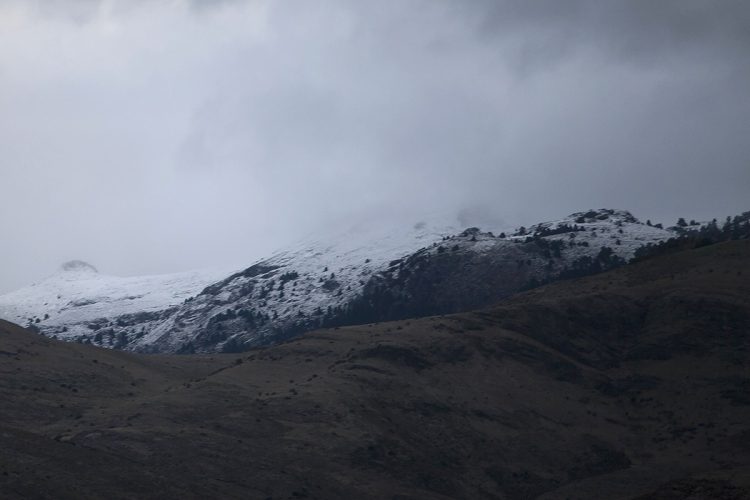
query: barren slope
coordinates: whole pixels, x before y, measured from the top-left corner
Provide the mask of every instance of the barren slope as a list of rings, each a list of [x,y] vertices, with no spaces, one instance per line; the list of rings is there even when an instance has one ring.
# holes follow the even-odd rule
[[[750,341],[750,242],[742,240],[654,259],[594,277],[547,286],[515,297],[495,307],[473,313],[313,332],[288,343],[237,355],[168,357],[135,355],[43,339],[4,322],[0,327],[0,490],[5,498],[536,498],[746,498],[750,497],[750,375],[748,368]]]

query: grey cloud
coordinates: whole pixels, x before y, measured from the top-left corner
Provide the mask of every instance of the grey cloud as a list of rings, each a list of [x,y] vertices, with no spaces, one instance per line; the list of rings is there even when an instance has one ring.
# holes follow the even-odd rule
[[[525,58],[547,60],[561,58],[573,50],[587,49],[600,52],[605,56],[642,64],[655,64],[676,58],[707,57],[730,58],[747,62],[747,55],[750,48],[750,4],[741,0],[723,0],[715,2],[703,0],[573,0],[562,2],[543,0],[533,2],[482,0],[460,4],[477,24],[477,32],[484,38],[509,38],[520,36],[522,41],[518,56],[521,60]]]
[[[377,2],[320,1],[124,2],[64,1],[30,4],[0,0],[0,178],[7,194],[0,201],[0,229],[11,244],[0,246],[0,292],[50,273],[59,262],[81,257],[106,272],[125,274],[172,271],[219,263],[245,264],[306,233],[339,224],[385,218],[412,225],[429,212],[459,212],[462,222],[502,226],[526,224],[591,207],[629,208],[639,216],[669,222],[679,217],[706,218],[747,210],[750,190],[748,11],[743,2],[441,1],[412,0]]]
[[[226,7],[236,3],[244,1],[245,0],[189,0],[190,5],[198,12],[201,13],[211,9],[220,8]]]

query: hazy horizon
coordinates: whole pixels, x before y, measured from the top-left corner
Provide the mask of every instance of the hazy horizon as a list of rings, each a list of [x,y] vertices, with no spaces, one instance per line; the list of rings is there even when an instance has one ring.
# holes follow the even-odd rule
[[[0,180],[4,189],[0,214],[0,294],[53,273],[64,260],[81,259],[112,275],[152,274],[251,262],[314,231],[373,219],[411,225],[431,213],[460,214],[504,227],[527,225],[591,208],[621,208],[644,220],[673,224],[678,217],[705,220],[750,211],[750,3],[739,1],[498,1],[416,0],[379,2],[230,0],[153,2],[116,0],[0,1]]]

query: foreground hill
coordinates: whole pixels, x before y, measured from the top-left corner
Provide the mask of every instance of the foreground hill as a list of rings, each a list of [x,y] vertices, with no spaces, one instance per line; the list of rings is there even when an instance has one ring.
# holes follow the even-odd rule
[[[473,498],[750,498],[750,356],[750,241],[720,244],[652,259],[597,276],[539,288],[478,312],[312,332],[287,343],[238,355],[146,356],[45,339],[8,323],[0,323],[0,485],[3,498]]]

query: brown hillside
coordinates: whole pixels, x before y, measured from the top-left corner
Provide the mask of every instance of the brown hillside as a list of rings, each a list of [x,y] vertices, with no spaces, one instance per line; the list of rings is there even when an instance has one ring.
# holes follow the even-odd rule
[[[286,344],[236,355],[166,357],[137,355],[51,341],[7,323],[0,323],[0,498],[360,498],[415,499],[436,498],[750,498],[750,242],[740,240],[658,258],[590,278],[550,285],[515,297],[495,307],[472,313],[313,332]]]

